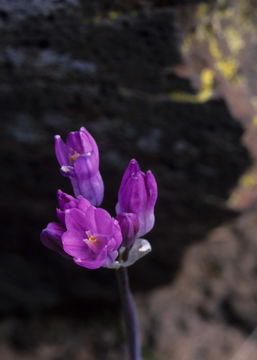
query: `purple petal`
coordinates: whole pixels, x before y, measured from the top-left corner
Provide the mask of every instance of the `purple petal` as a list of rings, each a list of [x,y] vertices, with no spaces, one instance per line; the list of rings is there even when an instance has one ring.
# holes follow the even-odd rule
[[[100,253],[102,249],[106,246],[107,242],[108,241],[106,236],[100,235],[95,235],[90,233],[90,231],[87,232],[96,237],[96,240],[93,241],[88,238],[85,238],[84,241],[85,243],[93,253],[97,254],[96,255]]]
[[[138,238],[144,235],[150,231],[153,227],[155,222],[155,218],[154,213],[153,211],[146,211],[139,215],[139,225],[140,223],[138,234],[137,232],[137,236]]]
[[[88,248],[88,246],[84,243],[83,238],[83,236],[78,236],[78,233],[70,230],[65,232],[62,237],[63,248],[65,252],[73,257],[83,258],[87,258],[91,252]]]
[[[147,199],[147,195],[145,187],[144,176],[145,176],[142,172],[138,172],[137,174],[132,176],[128,179],[125,187],[121,188],[119,192],[119,196],[118,201],[119,199],[120,212],[128,212],[137,213],[141,212],[146,203]]]
[[[57,208],[56,210],[57,216],[61,224],[63,224],[65,227],[65,212]]]
[[[90,206],[91,206],[90,202],[85,198],[83,196],[79,195],[78,198],[78,203],[77,205],[78,209],[82,210],[84,213],[88,208]]]
[[[156,180],[154,176],[150,170],[148,170],[146,174],[146,179],[145,177],[146,185],[147,195],[148,199],[147,204],[148,209],[152,209],[152,211],[154,207],[157,199],[158,193]]]
[[[114,230],[112,238],[108,243],[107,250],[108,251],[106,260],[105,265],[105,266],[109,266],[118,256],[118,252],[117,250],[121,244],[122,240],[122,236],[120,227],[117,221],[118,220],[114,220]]]
[[[80,130],[80,134],[81,142],[83,150],[83,153],[92,153],[92,154],[98,162],[98,167],[99,165],[99,154],[98,147],[94,139],[91,134],[87,131],[85,127],[81,127]]]
[[[116,259],[118,256],[118,252],[116,249],[115,251],[109,252],[108,252],[104,265],[107,266],[111,265]]]
[[[73,154],[71,153],[76,152],[79,154],[82,154],[83,152],[83,148],[81,142],[80,134],[78,131],[74,131],[69,133],[66,140],[66,144],[69,154]]]
[[[66,193],[59,189],[57,192],[57,197],[59,205],[61,210],[65,210],[71,208],[73,208],[77,206],[78,200],[76,199],[72,196]]]
[[[76,175],[76,181],[72,181],[74,192],[76,196],[81,195],[90,201],[92,205],[99,206],[103,199],[104,190],[104,186],[102,178],[98,170],[95,172],[94,166],[91,161],[83,155],[78,158],[77,159],[74,164],[74,167]]]
[[[55,138],[55,151],[57,159],[60,165],[60,166],[69,165],[70,163],[66,146],[62,139],[61,139],[60,135],[56,135]]]
[[[96,229],[97,232],[103,234],[112,234],[113,230],[113,220],[109,213],[105,210],[101,208],[97,208],[95,211],[95,215]]]
[[[136,214],[130,213],[122,213],[118,215],[117,215],[116,219],[118,220],[122,234],[123,241],[123,245],[127,247],[132,245],[136,238],[136,236],[139,230],[139,222],[138,217]]]
[[[88,250],[88,246],[84,243],[84,239],[86,236],[85,220],[86,218],[85,214],[79,209],[74,208],[69,210],[66,210],[65,215],[65,220],[67,231],[63,234],[62,239],[63,247],[65,251],[72,256],[86,258],[89,252]]]
[[[121,229],[117,220],[115,218],[114,223],[114,230],[113,237],[115,238],[117,249],[121,244],[122,240],[122,236]]]
[[[85,259],[78,257],[74,257],[74,259],[73,259],[76,264],[86,268],[93,269],[95,269],[101,267],[105,262],[107,254],[107,250],[108,249],[104,248],[99,255],[95,258],[89,259]]]
[[[87,228],[84,224],[87,222],[87,218],[85,214],[80,210],[76,208],[72,208],[65,211],[65,222],[67,230],[70,231],[74,232],[78,238],[83,238],[85,230],[87,230]]]
[[[136,175],[139,170],[140,172],[140,168],[138,163],[136,159],[131,159],[131,160],[125,172],[124,173],[121,183],[120,188],[121,190],[126,184],[128,179],[132,176]]]
[[[90,230],[94,233],[98,233],[95,218],[95,212],[96,208],[93,206],[89,206],[85,213],[85,218],[84,225],[86,230]]]
[[[90,178],[98,172],[98,162],[96,158],[94,156],[86,154],[83,154],[76,159],[74,163],[74,169],[77,176],[82,176],[86,179]]]
[[[65,254],[63,250],[61,237],[65,231],[66,230],[64,226],[55,222],[50,222],[47,226],[41,233],[41,240],[44,245],[52,250],[56,251],[61,254],[63,255]]]
[[[69,165],[63,165],[62,167],[61,165],[60,171],[63,176],[68,177],[70,178],[75,176],[74,167]]]
[[[80,195],[81,195],[80,189],[78,181],[78,179],[75,175],[75,177],[72,177],[70,178],[72,185],[75,196],[78,197]]]

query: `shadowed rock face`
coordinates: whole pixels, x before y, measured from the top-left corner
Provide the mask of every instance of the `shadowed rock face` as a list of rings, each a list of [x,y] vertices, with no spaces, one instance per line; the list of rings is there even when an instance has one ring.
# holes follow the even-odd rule
[[[242,127],[230,114],[223,100],[212,100],[202,104],[180,103],[171,100],[169,93],[177,89],[193,92],[188,82],[171,74],[169,68],[181,62],[180,35],[176,27],[176,19],[172,8],[158,8],[158,1],[151,7],[142,1],[139,12],[117,14],[116,20],[105,15],[105,2],[99,2],[104,15],[98,19],[94,18],[96,10],[87,10],[91,4],[68,1],[18,2],[1,1],[0,8],[1,49],[0,56],[0,100],[2,125],[1,138],[1,164],[3,181],[1,198],[3,226],[0,262],[1,295],[0,312],[13,311],[21,313],[56,307],[61,310],[64,304],[83,304],[83,311],[87,312],[85,304],[91,304],[90,310],[97,309],[102,300],[113,302],[115,298],[113,273],[103,270],[94,272],[81,269],[43,248],[39,240],[39,232],[50,221],[55,220],[56,194],[57,187],[71,193],[70,183],[59,174],[53,147],[53,135],[57,133],[63,135],[84,125],[90,130],[99,145],[101,157],[101,169],[106,188],[104,206],[113,213],[121,177],[131,157],[136,157],[144,170],[150,168],[156,175],[159,187],[159,198],[156,210],[156,227],[148,237],[155,251],[132,270],[133,284],[137,289],[149,290],[172,279],[178,271],[185,248],[194,242],[200,241],[209,230],[236,214],[226,208],[225,201],[240,175],[249,164],[249,157],[241,141]],[[130,10],[135,10],[132,1]]]

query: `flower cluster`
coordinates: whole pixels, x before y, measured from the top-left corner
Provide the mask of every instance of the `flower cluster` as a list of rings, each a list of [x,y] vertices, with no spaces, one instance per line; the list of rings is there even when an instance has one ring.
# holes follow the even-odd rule
[[[79,131],[69,133],[65,143],[58,134],[55,138],[55,149],[57,158],[60,165],[62,174],[70,178],[76,198],[59,190],[57,194],[59,206],[57,210],[58,222],[50,222],[41,234],[41,240],[44,245],[66,257],[71,257],[76,264],[91,269],[95,269],[102,266],[112,268],[130,265],[151,250],[150,244],[142,237],[151,230],[154,224],[154,208],[157,197],[157,184],[151,171],[142,172],[136,160],[132,159],[125,172],[118,193],[118,202],[116,206],[116,218],[112,217],[106,210],[98,207],[102,202],[104,190],[104,186],[99,169],[99,154],[96,142],[86,129],[82,127]],[[126,258],[122,257],[126,252]]]

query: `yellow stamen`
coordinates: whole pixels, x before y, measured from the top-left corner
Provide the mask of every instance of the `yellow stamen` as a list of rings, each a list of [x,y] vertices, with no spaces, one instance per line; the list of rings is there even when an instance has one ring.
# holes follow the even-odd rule
[[[81,154],[77,152],[76,152],[72,155],[70,155],[71,158],[74,162]]]
[[[87,232],[88,240],[94,242],[98,241],[97,240],[97,238],[93,235],[90,234],[90,232]]]

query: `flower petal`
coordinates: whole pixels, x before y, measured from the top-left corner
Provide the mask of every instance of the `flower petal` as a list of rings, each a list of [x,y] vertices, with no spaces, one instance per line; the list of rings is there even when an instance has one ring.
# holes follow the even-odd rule
[[[157,185],[156,180],[154,176],[150,170],[148,170],[146,174],[145,180],[146,184],[147,196],[148,198],[147,207],[152,210],[155,205],[157,199],[158,193]]]
[[[91,155],[85,154],[83,154],[76,159],[74,163],[74,169],[77,176],[82,176],[86,179],[90,178],[91,177],[97,173],[98,169],[98,165],[96,162],[95,157],[92,156],[92,153]]]
[[[112,234],[113,230],[113,221],[109,213],[105,210],[101,208],[96,208],[95,211],[95,215],[96,229],[97,233],[106,234]]]
[[[83,153],[92,153],[92,157],[93,155],[97,162],[97,166],[99,166],[99,154],[98,147],[94,139],[91,134],[87,131],[85,127],[81,127],[80,129],[80,133],[81,143],[83,149]]]
[[[73,257],[83,258],[87,258],[91,252],[88,248],[88,247],[85,243],[84,244],[83,237],[78,237],[77,233],[73,231],[66,231],[62,236],[62,238],[63,248],[65,252]]]
[[[70,161],[68,155],[67,149],[65,144],[61,138],[60,135],[56,135],[55,138],[55,151],[57,159],[60,165],[61,166],[66,165],[70,165]]]
[[[124,187],[126,184],[128,179],[132,176],[136,174],[140,169],[139,165],[136,159],[131,159],[131,160],[125,172],[124,173],[123,177],[121,182],[120,189]]]
[[[85,198],[83,196],[79,195],[78,198],[78,209],[82,210],[84,213],[88,208],[90,206],[91,206],[90,202]]]
[[[137,215],[133,213],[119,213],[116,218],[119,223],[122,234],[123,241],[123,245],[127,247],[132,245],[136,238],[136,234],[138,233],[139,229],[139,220]]]
[[[106,246],[96,258],[88,259],[87,260],[79,257],[74,257],[74,259],[73,259],[76,264],[83,267],[91,269],[95,269],[101,267],[105,262],[107,254],[107,251]]]
[[[89,158],[84,155],[78,157],[74,163],[74,168],[76,176],[77,184],[76,182],[77,187],[73,190],[78,197],[79,194],[83,196],[90,201],[92,205],[99,206],[103,199],[104,190],[104,186],[102,178],[97,168],[95,168],[94,160]]]
[[[57,197],[59,205],[61,210],[65,210],[71,208],[76,207],[76,205],[78,202],[79,201],[72,196],[66,193],[59,189],[58,189],[57,193]]]
[[[73,153],[73,152],[77,152],[79,154],[83,153],[83,148],[81,142],[80,133],[77,131],[73,131],[69,133],[66,139],[66,144],[68,151],[69,155]]]
[[[62,240],[61,238],[66,229],[65,228],[64,226],[60,224],[55,222],[50,222],[47,226],[41,233],[41,240],[44,245],[52,250],[59,252],[57,253],[65,254],[64,250],[63,252]]]
[[[84,232],[86,229],[84,224],[85,224],[87,220],[85,214],[80,210],[76,208],[72,208],[65,211],[65,222],[67,230],[73,231],[73,232],[77,233],[77,237],[80,237],[80,235],[83,239]]]
[[[96,255],[100,253],[103,248],[107,245],[108,240],[106,237],[106,236],[95,234],[91,234],[94,235],[96,238],[97,239],[93,241],[88,238],[85,238],[84,241],[91,251],[96,254]]]
[[[63,165],[62,167],[61,165],[60,171],[62,175],[66,177],[71,178],[75,176],[74,167],[69,165]]]
[[[62,224],[65,226],[65,212],[57,208],[56,210],[57,216],[59,220],[61,223]]]

